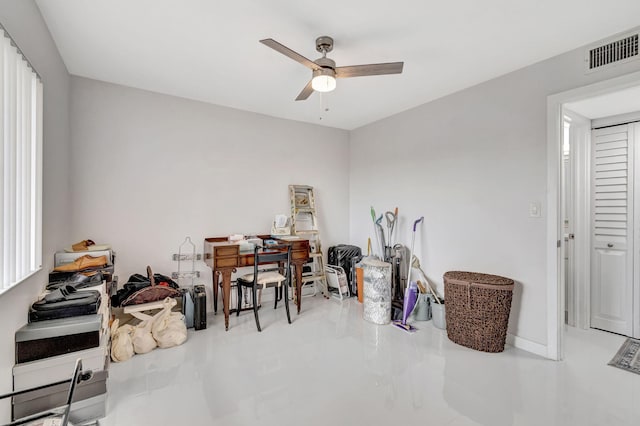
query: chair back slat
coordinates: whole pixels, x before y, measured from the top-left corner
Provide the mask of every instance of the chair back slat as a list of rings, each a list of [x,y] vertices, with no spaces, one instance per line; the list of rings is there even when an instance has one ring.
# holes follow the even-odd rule
[[[270,246],[266,249],[256,246],[254,253],[255,259],[255,264],[261,264],[283,262],[290,263],[290,255],[291,245],[278,245],[276,246]]]

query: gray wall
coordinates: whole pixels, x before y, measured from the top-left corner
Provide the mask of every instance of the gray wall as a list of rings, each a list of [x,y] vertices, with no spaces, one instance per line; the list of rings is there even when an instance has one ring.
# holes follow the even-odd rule
[[[411,222],[424,214],[425,219],[416,236],[416,254],[431,281],[443,290],[443,273],[449,270],[469,270],[509,276],[517,281],[509,332],[517,337],[521,346],[544,353],[546,344],[546,236],[547,218],[545,212],[547,168],[547,96],[556,93],[639,70],[640,60],[586,76],[583,67],[584,49],[577,49],[358,129],[351,133],[350,233],[352,241],[365,247],[367,236],[374,234],[368,210],[371,204],[379,211],[391,210],[398,205],[402,218],[399,241],[409,245],[411,240]],[[533,202],[541,203],[543,210],[542,218],[529,218],[529,205]]]
[[[0,296],[2,323],[0,358],[0,392],[10,391],[14,331],[26,322],[26,311],[43,287],[55,251],[84,238],[111,243],[119,254],[118,273],[124,277],[151,264],[157,271],[168,272],[176,268],[170,257],[186,234],[191,236],[200,252],[202,237],[266,231],[274,214],[288,212],[287,185],[292,182],[316,186],[325,247],[348,240],[363,247],[372,230],[368,208],[373,204],[379,212],[400,207],[399,242],[410,243],[410,223],[421,214],[426,218],[416,237],[416,252],[433,283],[442,286],[442,272],[452,269],[469,269],[507,275],[518,281],[510,332],[535,345],[546,344],[545,218],[528,218],[528,203],[546,200],[546,96],[640,69],[640,63],[624,65],[605,72],[583,75],[581,48],[348,133],[343,131],[268,117],[79,78],[71,79],[32,0],[0,0],[0,19],[43,77],[45,94],[44,199],[44,271]],[[0,421],[8,421],[7,405],[0,406]],[[200,264],[204,282],[211,280],[207,268]]]
[[[26,323],[28,308],[42,290],[48,273],[53,264],[53,252],[68,243],[70,226],[69,155],[70,149],[69,104],[69,75],[35,3],[31,0],[1,0],[0,5],[0,21],[12,36],[42,77],[44,86],[44,156],[43,219],[43,269],[29,279],[0,295],[0,342],[4,342],[0,346],[0,394],[12,389],[12,368],[14,364],[14,331]],[[0,423],[9,421],[10,413],[8,404],[4,403],[0,407]]]
[[[123,279],[136,272],[143,273],[148,264],[157,272],[169,274],[178,268],[171,258],[186,236],[190,236],[201,254],[205,237],[241,234],[268,233],[275,214],[289,214],[288,184],[305,184],[315,186],[323,248],[348,239],[348,132],[251,113],[73,76],[71,88],[72,146],[71,179],[73,220],[72,241],[91,238],[98,243],[110,243],[117,253],[116,272]],[[211,296],[211,270],[198,261],[195,267],[202,271],[202,280]]]

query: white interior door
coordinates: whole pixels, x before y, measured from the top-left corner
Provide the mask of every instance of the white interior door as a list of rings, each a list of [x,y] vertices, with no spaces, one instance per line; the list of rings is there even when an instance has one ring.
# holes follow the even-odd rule
[[[622,125],[594,130],[592,136],[592,197],[591,304],[591,327],[631,336],[633,332],[633,188],[633,141],[629,139],[631,125]]]

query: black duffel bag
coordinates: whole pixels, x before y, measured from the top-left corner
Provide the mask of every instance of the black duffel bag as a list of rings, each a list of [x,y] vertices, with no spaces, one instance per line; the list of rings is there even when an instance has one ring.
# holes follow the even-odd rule
[[[147,268],[147,276],[140,274],[134,274],[130,276],[128,282],[124,284],[122,289],[118,290],[111,298],[111,305],[117,307],[145,303],[162,300],[167,297],[177,297],[181,295],[178,284],[170,278],[162,274],[153,274],[149,265]]]

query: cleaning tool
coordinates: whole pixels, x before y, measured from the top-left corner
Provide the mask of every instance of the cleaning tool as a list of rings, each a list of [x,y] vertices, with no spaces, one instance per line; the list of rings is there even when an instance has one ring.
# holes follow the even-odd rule
[[[409,285],[404,297],[402,320],[398,321],[399,320],[394,321],[394,325],[399,328],[407,332],[412,333],[418,330],[411,325],[407,323],[407,319],[412,312],[416,304],[417,300],[417,283],[413,280]]]
[[[412,262],[412,267],[418,269],[424,280],[430,292],[437,303],[440,304],[442,303],[440,298],[435,291],[431,285],[425,273],[421,267],[420,263],[417,257],[413,255]],[[417,285],[420,286],[421,292],[426,293],[426,286],[425,288],[419,280]]]
[[[412,241],[411,246],[408,265],[407,281],[411,283],[411,272],[413,255],[414,251],[415,237],[417,226],[420,223],[424,220],[424,217],[422,216],[414,222],[413,227]]]
[[[374,227],[374,233],[376,238],[376,242],[378,247],[380,246],[380,242],[376,222],[376,214],[373,206],[371,206],[370,211]],[[381,259],[383,259],[384,254],[384,250],[380,258]],[[375,251],[373,255],[376,255]]]
[[[393,247],[393,233],[397,217],[398,208],[396,207],[394,212],[388,211],[385,213],[385,217],[387,226],[387,241],[389,248]]]
[[[403,307],[403,311],[402,324],[406,326],[407,319],[413,310],[415,306],[417,299],[417,292],[418,294],[417,283],[413,280],[409,285],[407,292],[405,294]]]
[[[416,331],[416,328],[406,323],[406,321],[413,309],[417,300],[418,287],[416,282],[411,280],[411,274],[412,262],[409,260],[407,278],[409,283],[404,295],[403,310],[403,316],[401,321],[394,321],[394,325],[403,330],[411,333]],[[413,255],[415,240],[415,236],[417,225],[423,221],[425,217],[421,217],[414,222],[413,227],[412,243],[411,246],[409,259],[413,259]]]
[[[380,250],[381,258],[381,259],[386,261],[386,247],[384,234],[384,230],[381,223],[382,221],[383,215],[379,215],[381,216],[375,221],[376,229],[378,235],[378,239],[380,246],[381,252]]]
[[[392,238],[395,230],[395,224],[397,223],[398,215],[398,207],[395,207],[394,212],[394,226],[392,230]]]

